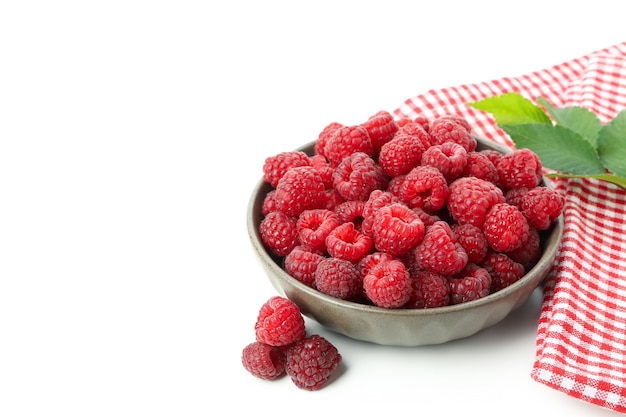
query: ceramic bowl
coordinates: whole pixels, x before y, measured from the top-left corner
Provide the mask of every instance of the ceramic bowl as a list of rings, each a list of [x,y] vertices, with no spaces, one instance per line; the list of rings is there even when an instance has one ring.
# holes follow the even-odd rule
[[[252,192],[247,212],[247,226],[253,250],[263,270],[277,291],[297,304],[304,315],[318,322],[326,328],[354,339],[383,345],[412,346],[438,344],[457,339],[468,337],[503,320],[507,315],[525,303],[551,269],[563,234],[563,221],[562,215],[553,226],[542,235],[542,256],[533,268],[524,276],[512,285],[478,300],[442,307],[426,309],[389,309],[342,300],[324,294],[303,284],[286,273],[277,259],[270,254],[263,245],[258,229],[262,217],[261,208],[265,195],[272,189],[262,178]],[[512,152],[507,148],[478,138],[478,149],[494,149],[504,153]],[[310,143],[298,149],[310,154],[313,150],[314,143]],[[544,184],[549,185],[545,177]]]

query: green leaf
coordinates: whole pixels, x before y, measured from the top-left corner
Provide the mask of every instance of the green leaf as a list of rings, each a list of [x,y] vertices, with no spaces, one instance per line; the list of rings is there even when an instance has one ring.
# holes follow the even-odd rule
[[[583,178],[585,177],[601,179],[602,180],[613,183],[625,189],[626,189],[626,178],[612,174],[607,174],[585,175],[578,175],[559,173],[551,173],[546,175],[547,177],[556,178],[554,177],[571,178]]]
[[[512,139],[517,148],[528,148],[536,153],[544,166],[553,170],[574,174],[582,175],[605,174],[606,170],[602,164],[595,149],[590,142],[575,132],[564,127],[550,124],[523,124],[521,125],[504,125],[500,126]]]
[[[540,107],[537,106],[530,101],[519,94],[513,92],[487,98],[476,102],[468,103],[471,106],[479,110],[491,113],[498,125],[514,125],[530,123],[538,123],[551,124],[551,120]]]
[[[612,172],[620,176],[626,177],[626,110],[622,110],[612,121],[602,127],[599,135],[597,144],[599,157],[603,164]]]
[[[537,97],[537,102],[541,105],[545,107],[547,111],[552,117],[556,123],[573,131],[579,134],[586,139],[595,147],[597,143],[597,138],[602,127],[602,123],[595,113],[586,108],[578,107],[563,107],[557,108],[551,105],[548,101],[541,97]]]

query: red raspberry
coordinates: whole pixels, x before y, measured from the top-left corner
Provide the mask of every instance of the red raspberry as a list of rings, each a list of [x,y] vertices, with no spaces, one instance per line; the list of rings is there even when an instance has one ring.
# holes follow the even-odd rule
[[[459,115],[455,114],[447,114],[440,116],[435,119],[435,125],[444,122],[450,122],[458,124],[462,127],[469,133],[471,133],[471,126],[469,122],[463,117]]]
[[[453,142],[446,142],[440,145],[434,145],[430,147],[422,154],[421,165],[426,165],[434,167],[440,170],[448,182],[450,182],[460,176],[467,163],[467,152],[463,146]]]
[[[444,116],[434,119],[429,128],[429,133],[432,139],[432,144],[439,145],[448,142],[456,143],[464,147],[467,152],[470,152],[475,150],[477,143],[476,139],[471,135],[468,129],[467,122],[463,123],[460,119],[455,117]]]
[[[545,187],[537,187],[530,190],[521,200],[521,208],[523,213],[526,217],[530,225],[540,230],[546,230],[555,223],[557,219],[561,214],[563,210],[565,202],[565,198],[556,190]]]
[[[264,303],[261,308],[255,325],[256,341],[273,346],[285,346],[302,340],[305,336],[305,321],[298,306],[293,302],[286,298],[278,296],[274,296]]]
[[[384,252],[374,252],[367,255],[358,262],[356,266],[358,271],[361,278],[362,279],[369,273],[372,268],[380,263],[396,259],[396,258],[388,253]]]
[[[395,177],[399,175],[407,174],[410,170],[419,165],[425,148],[421,141],[415,136],[406,134],[402,135],[397,135],[389,142],[382,146],[378,158],[378,162],[383,172],[391,177]]]
[[[430,135],[421,123],[415,122],[411,122],[402,126],[398,131],[394,137],[400,137],[406,135],[411,136],[419,140],[422,144],[424,150],[431,146],[433,144],[432,139]]]
[[[449,279],[450,293],[450,304],[454,305],[482,298],[490,294],[491,277],[486,269],[473,264],[468,264],[466,268],[456,277]]]
[[[332,257],[325,259],[319,263],[315,275],[315,284],[317,289],[323,293],[341,299],[348,299],[361,293],[362,283],[359,273],[355,265],[349,261]]]
[[[382,262],[371,268],[369,272],[363,279],[363,286],[366,295],[372,302],[376,306],[387,308],[400,308],[408,302],[411,294],[411,280],[410,275],[404,263],[399,260],[390,260],[392,261]]]
[[[293,217],[289,216],[279,211],[275,211],[270,213],[260,221],[259,230],[261,239],[267,248],[275,255],[279,257],[285,256],[294,248],[300,244],[298,236],[297,220]]]
[[[525,273],[523,265],[512,260],[510,257],[503,253],[490,252],[480,265],[487,270],[492,279],[491,288],[492,293],[507,287],[520,279]]]
[[[381,208],[375,213],[373,224],[373,232],[374,244],[377,250],[396,256],[407,252],[420,242],[424,235],[425,227],[418,215],[404,204],[396,203]]]
[[[510,189],[505,194],[505,202],[512,205],[517,207],[518,209],[522,210],[522,202],[523,198],[531,189],[523,187],[522,188]]]
[[[387,191],[394,195],[399,197],[401,188],[404,181],[406,177],[406,175],[400,175],[393,177],[389,180],[387,185],[386,190]]]
[[[536,187],[542,179],[542,165],[537,155],[529,149],[523,148],[502,156],[497,162],[496,167],[498,174],[501,187],[505,189],[510,189],[526,187],[531,189]]]
[[[324,208],[328,210],[335,210],[336,206],[346,201],[338,193],[334,188],[329,188],[324,191],[324,202],[320,208]]]
[[[469,223],[464,225],[454,224],[451,227],[458,241],[464,249],[468,256],[468,262],[477,264],[481,262],[487,254],[489,247],[487,240],[480,228]]]
[[[394,119],[392,114],[385,110],[381,110],[372,116],[365,122],[361,124],[367,131],[373,146],[373,156],[378,155],[382,146],[393,138],[399,127]]]
[[[421,208],[430,213],[438,212],[445,204],[449,193],[447,182],[443,174],[438,169],[428,166],[418,166],[409,172],[406,176],[400,191],[400,197],[402,201],[412,208],[417,207]]]
[[[499,179],[497,171],[495,166],[488,156],[480,152],[474,151],[467,154],[467,162],[461,174],[462,177],[472,176],[480,178],[498,185]]]
[[[317,154],[310,157],[310,163],[316,170],[321,176],[325,186],[325,188],[332,188],[333,184],[332,175],[333,177],[334,169],[329,164],[326,158],[322,155]]]
[[[303,166],[310,166],[311,164],[309,157],[306,153],[299,151],[290,151],[286,152],[282,152],[276,155],[272,156],[266,158],[263,167],[263,179],[274,187],[277,187],[279,181],[289,168]]]
[[[424,115],[423,114],[419,114],[413,119],[413,123],[416,123],[422,126],[425,131],[427,132],[429,131],[430,123],[430,119]]]
[[[262,206],[261,211],[264,216],[267,216],[270,212],[279,210],[278,209],[275,200],[275,190],[270,190],[266,195],[262,204]]]
[[[436,221],[440,221],[443,219],[437,215],[428,213],[424,210],[418,207],[411,208],[418,216],[421,219],[425,226],[429,226],[436,222]]]
[[[357,200],[348,200],[350,201],[345,201],[337,205],[334,209],[334,211],[338,219],[340,224],[348,222],[352,222],[356,226],[357,230],[359,229],[361,224],[363,221],[363,214],[365,203],[365,201]]]
[[[297,387],[306,390],[312,391],[320,389],[325,385],[340,364],[342,359],[341,355],[333,344],[320,335],[314,334],[288,347],[285,354],[285,370]]]
[[[315,275],[318,265],[326,258],[322,255],[304,246],[296,246],[290,253],[285,256],[284,261],[284,267],[286,272],[295,279],[312,288],[315,288]]]
[[[365,203],[363,210],[363,217],[362,232],[369,236],[373,236],[373,226],[376,212],[381,208],[388,205],[402,202],[399,198],[389,192],[381,190],[374,190],[370,195]]]
[[[359,125],[354,126],[343,126],[336,129],[328,139],[324,148],[324,153],[330,164],[334,167],[338,166],[345,157],[357,152],[363,152],[369,156],[373,156],[373,147],[372,142],[365,128]]]
[[[332,122],[325,127],[319,134],[314,146],[314,153],[319,155],[326,156],[324,151],[326,144],[335,131],[339,128],[344,126],[340,123],[336,122]]]
[[[482,230],[491,248],[498,252],[506,252],[514,250],[520,247],[528,237],[529,229],[529,224],[521,211],[516,207],[507,203],[500,203],[491,207],[486,215]]]
[[[308,209],[323,208],[326,201],[325,188],[323,180],[317,171],[312,166],[303,166],[289,169],[282,177],[277,186],[275,196],[276,207],[281,211],[291,216],[297,217],[303,211]]]
[[[325,240],[328,235],[333,229],[341,224],[337,216],[333,211],[325,209],[316,209],[312,210],[306,210],[301,213],[297,220],[298,235],[301,243],[308,246],[312,249],[317,251],[326,252],[326,247]]]
[[[281,347],[272,346],[256,341],[249,344],[243,349],[241,358],[244,368],[254,376],[266,380],[274,380],[281,376],[285,373],[284,364],[284,355]]]
[[[472,224],[478,227],[482,227],[487,211],[495,204],[501,203],[505,201],[504,193],[494,184],[485,180],[475,177],[461,177],[451,183],[449,189],[449,195],[447,203],[448,211],[455,221],[460,224]]]
[[[539,259],[541,255],[541,246],[540,235],[537,229],[531,226],[529,229],[528,237],[524,243],[518,248],[512,251],[506,253],[512,260],[523,265],[525,271],[529,271]]]
[[[500,159],[504,154],[496,150],[492,149],[484,149],[477,152],[485,156],[491,161],[494,166],[495,167]]]
[[[333,185],[335,189],[345,200],[361,200],[365,201],[373,190],[386,187],[386,179],[381,169],[371,157],[362,152],[356,152],[344,158],[335,170],[333,177]]]
[[[468,256],[451,229],[450,225],[444,221],[439,221],[426,228],[425,234],[422,240],[417,246],[415,250],[415,257],[418,264],[422,269],[434,272],[444,275],[452,275],[457,273],[465,267],[468,261]]]
[[[412,290],[410,298],[404,308],[420,309],[442,307],[449,305],[450,301],[448,279],[443,275],[429,271],[415,271],[411,274],[412,282]]]
[[[353,263],[357,263],[361,259],[369,253],[373,246],[373,242],[372,238],[358,231],[353,223],[343,223],[330,232],[326,240],[327,252],[333,257],[347,260]]]

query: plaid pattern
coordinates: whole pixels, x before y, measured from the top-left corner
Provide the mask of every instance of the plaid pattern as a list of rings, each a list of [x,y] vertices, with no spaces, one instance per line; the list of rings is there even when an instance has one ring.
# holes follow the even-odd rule
[[[568,197],[564,210],[564,237],[555,262],[544,284],[544,297],[536,341],[536,358],[530,376],[535,380],[574,397],[611,410],[626,413],[626,191],[614,185],[591,179],[556,179],[555,186]],[[548,68],[521,76],[431,91],[409,99],[394,112],[397,117],[415,117],[418,113],[432,118],[448,113],[463,115],[472,125],[474,134],[511,147],[513,143],[497,126],[489,114],[471,108],[467,103],[507,92],[516,92],[533,100],[540,95],[556,106],[579,106],[592,109],[605,123],[626,107],[626,42]]]

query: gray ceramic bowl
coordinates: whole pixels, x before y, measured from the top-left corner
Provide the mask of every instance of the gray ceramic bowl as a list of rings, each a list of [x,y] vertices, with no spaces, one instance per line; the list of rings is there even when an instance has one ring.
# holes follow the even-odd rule
[[[525,303],[535,289],[543,280],[553,264],[563,233],[563,221],[562,216],[543,238],[543,254],[535,266],[523,277],[512,285],[478,300],[450,306],[427,309],[388,309],[341,300],[324,294],[303,284],[287,274],[265,248],[261,240],[258,229],[262,217],[261,208],[265,196],[272,188],[261,179],[253,191],[249,203],[247,214],[247,226],[251,243],[258,260],[272,284],[279,293],[295,302],[300,308],[303,314],[331,330],[355,339],[385,345],[413,346],[437,344],[470,336],[501,321],[511,312]],[[511,150],[478,138],[478,149],[495,149],[507,154]],[[310,143],[299,149],[311,154],[314,144]]]

